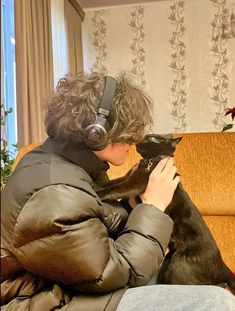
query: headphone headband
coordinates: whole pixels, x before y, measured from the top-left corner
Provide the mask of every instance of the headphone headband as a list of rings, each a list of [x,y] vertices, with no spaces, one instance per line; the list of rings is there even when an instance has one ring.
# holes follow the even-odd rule
[[[105,76],[105,82],[104,89],[101,100],[98,110],[98,113],[108,117],[109,114],[111,109],[113,98],[115,93],[116,85],[116,80],[113,78],[109,76]]]
[[[88,126],[84,129],[84,142],[93,150],[101,150],[106,147],[108,143],[106,127],[107,127],[107,119],[111,110],[113,99],[115,94],[116,86],[116,80],[109,76],[105,76],[105,83],[103,92],[96,117],[95,123]]]

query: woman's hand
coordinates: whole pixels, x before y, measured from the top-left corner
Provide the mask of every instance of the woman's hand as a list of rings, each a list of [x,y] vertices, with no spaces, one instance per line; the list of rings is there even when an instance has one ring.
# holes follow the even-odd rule
[[[149,176],[149,180],[146,188],[144,193],[140,195],[142,202],[148,204],[152,204],[164,212],[167,207],[171,201],[176,188],[180,180],[179,176],[175,176],[177,170],[174,165],[172,156],[161,160]]]

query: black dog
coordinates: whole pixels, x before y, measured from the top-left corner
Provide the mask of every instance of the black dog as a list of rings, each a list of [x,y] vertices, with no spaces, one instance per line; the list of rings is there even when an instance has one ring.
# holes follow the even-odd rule
[[[233,290],[235,290],[235,278],[232,273],[223,261],[220,252],[212,235],[198,210],[191,200],[189,196],[184,190],[180,182],[174,194],[171,204],[170,204],[165,211],[172,219],[174,223],[173,231],[169,245],[169,251],[165,257],[159,272],[157,283],[168,284],[172,284],[217,285],[224,286],[228,285]],[[144,192],[148,182],[149,175],[160,160],[167,156],[173,156],[176,145],[180,142],[181,138],[172,139],[153,134],[146,136],[145,140],[137,145],[137,150],[143,158],[140,162],[136,170],[131,170],[123,177],[108,182],[98,193],[102,200],[110,201],[120,199],[126,199],[130,197],[135,197]]]

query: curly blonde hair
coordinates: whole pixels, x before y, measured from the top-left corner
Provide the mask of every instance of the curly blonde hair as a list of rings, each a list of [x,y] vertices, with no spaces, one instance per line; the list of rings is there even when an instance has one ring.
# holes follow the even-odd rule
[[[84,129],[95,121],[100,101],[104,90],[105,75],[97,73],[88,74],[80,73],[76,75],[67,75],[63,78],[59,80],[58,84],[54,93],[47,103],[45,109],[45,126],[48,136],[52,137],[60,141],[77,144],[83,142],[83,135]],[[125,74],[121,74],[117,79],[117,84],[110,113],[107,120],[110,128],[108,132],[108,139],[110,143],[135,143],[141,140],[150,131],[152,124],[152,119],[151,115],[152,103],[151,99],[146,95],[144,91],[132,84]]]

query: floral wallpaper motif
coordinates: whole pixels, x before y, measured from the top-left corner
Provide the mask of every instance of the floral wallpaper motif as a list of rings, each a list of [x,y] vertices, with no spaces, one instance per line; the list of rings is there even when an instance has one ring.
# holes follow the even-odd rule
[[[172,35],[169,41],[173,52],[171,55],[171,61],[170,68],[174,74],[174,78],[173,83],[170,89],[173,98],[172,105],[172,109],[170,113],[173,117],[176,122],[176,126],[174,128],[175,132],[185,132],[187,126],[186,119],[185,109],[187,96],[186,89],[186,82],[187,76],[184,62],[185,60],[186,49],[185,44],[183,40],[185,31],[184,20],[184,1],[177,1],[172,5],[170,6],[171,12],[169,19],[173,27]]]
[[[94,71],[100,72],[105,74],[107,73],[107,69],[104,63],[106,61],[107,57],[107,53],[106,51],[107,47],[105,42],[107,27],[105,22],[104,17],[106,11],[102,9],[94,12],[94,16],[92,18],[92,23],[95,30],[94,29],[93,35],[93,39],[91,43],[95,48],[96,52],[96,59],[94,65],[93,65],[91,70]]]
[[[131,20],[129,24],[130,27],[134,34],[134,37],[130,47],[132,53],[134,57],[131,61],[132,61],[132,68],[130,71],[136,78],[136,84],[144,88],[146,84],[145,73],[144,69],[145,63],[145,55],[146,53],[143,45],[145,36],[144,29],[144,25],[143,21],[144,15],[144,8],[141,6],[134,6],[130,14],[131,16]]]
[[[224,34],[224,20],[228,14],[227,1],[225,0],[210,0],[213,4],[216,10],[213,21],[211,22],[212,30],[212,35],[211,42],[212,44],[211,51],[213,55],[215,63],[214,64],[214,68],[212,72],[212,86],[211,90],[212,96],[211,95],[212,103],[216,106],[215,117],[212,122],[213,122],[215,129],[221,131],[226,124],[224,117],[225,115],[225,109],[227,105],[228,101],[227,95],[229,86],[228,67],[229,62],[228,55],[227,44],[228,38],[222,34]]]
[[[98,10],[87,10],[83,24],[83,40],[84,70],[90,71],[90,68],[115,76],[119,75],[123,71],[129,71],[135,83],[145,89],[153,100],[154,131],[158,133],[191,132],[220,132],[229,119],[224,116],[227,107],[234,107],[235,95],[235,62],[232,57],[235,53],[235,38],[229,35],[227,24],[230,20],[235,6],[235,0],[168,0],[166,1],[153,1],[139,5],[121,5]]]

